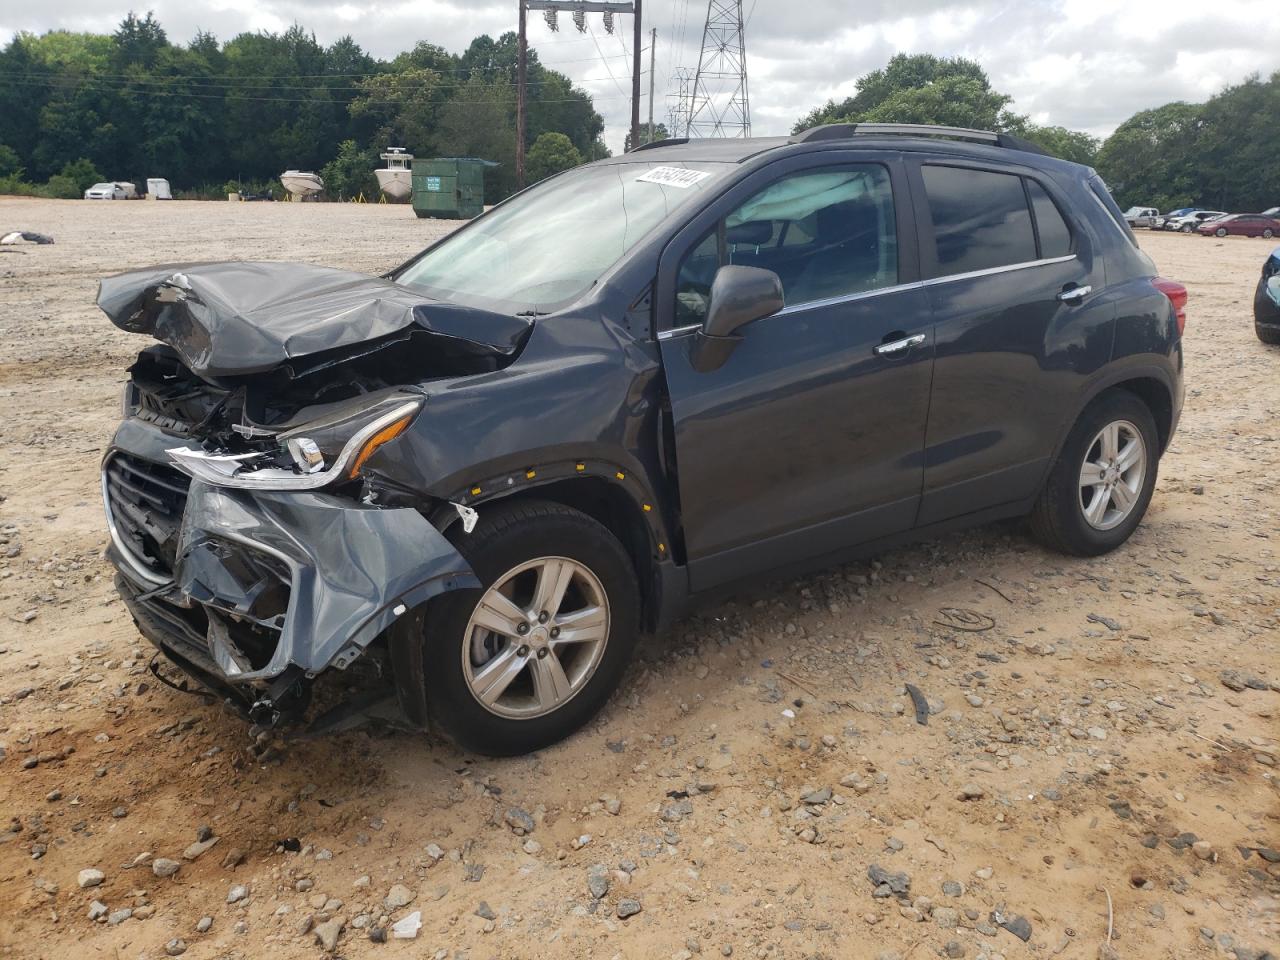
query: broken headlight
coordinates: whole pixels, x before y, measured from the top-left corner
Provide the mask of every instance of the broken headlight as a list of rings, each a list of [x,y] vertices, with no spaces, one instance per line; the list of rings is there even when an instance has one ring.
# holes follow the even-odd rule
[[[377,449],[402,434],[423,406],[423,398],[406,399],[402,394],[355,413],[302,425],[274,436],[279,445],[275,450],[233,454],[182,447],[169,449],[167,453],[177,467],[194,478],[217,486],[261,490],[312,490],[355,478]]]

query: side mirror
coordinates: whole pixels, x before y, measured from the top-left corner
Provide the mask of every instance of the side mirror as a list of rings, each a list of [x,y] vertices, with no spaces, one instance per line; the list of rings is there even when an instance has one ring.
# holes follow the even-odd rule
[[[776,273],[762,268],[729,265],[719,268],[712,284],[706,318],[691,348],[691,364],[699,372],[708,372],[721,367],[741,339],[735,332],[746,324],[775,314],[785,306],[781,280]]]

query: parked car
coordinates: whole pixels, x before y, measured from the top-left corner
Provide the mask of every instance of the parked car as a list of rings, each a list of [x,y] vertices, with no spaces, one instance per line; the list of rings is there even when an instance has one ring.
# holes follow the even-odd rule
[[[84,191],[84,199],[91,200],[103,199],[108,200],[118,200],[127,199],[128,195],[124,187],[117,183],[111,182],[102,182],[93,185]]]
[[[1009,135],[910,125],[831,124],[788,138],[661,141],[554,176],[495,207],[383,277],[309,265],[247,262],[161,266],[103,279],[97,302],[118,327],[157,338],[130,368],[120,423],[103,461],[103,489],[117,586],[140,631],[178,666],[265,726],[301,721],[315,677],[372,659],[393,686],[407,723],[437,725],[464,747],[494,755],[528,752],[565,737],[593,716],[623,677],[639,632],[660,630],[696,596],[768,575],[788,574],[995,518],[1029,517],[1033,532],[1053,550],[1089,557],[1120,547],[1143,518],[1182,405],[1186,287],[1158,276],[1099,176]]]
[[[1138,207],[1134,206],[1124,212],[1124,220],[1132,227],[1145,227],[1149,228],[1153,226],[1153,222],[1159,215],[1158,209],[1151,207]]]
[[[1201,208],[1194,207],[1184,207],[1173,210],[1166,214],[1155,217],[1152,222],[1152,229],[1165,229],[1166,224],[1169,220],[1178,218],[1195,212]]]
[[[1280,232],[1280,220],[1256,214],[1234,214],[1217,218],[1199,225],[1197,230],[1201,235],[1223,237],[1230,235],[1271,238]]]
[[[1261,342],[1268,344],[1280,344],[1280,248],[1276,248],[1264,262],[1254,298],[1254,323],[1256,335]]]
[[[1201,224],[1228,215],[1222,211],[1198,210],[1186,215],[1166,220],[1163,229],[1185,233],[1193,233]]]

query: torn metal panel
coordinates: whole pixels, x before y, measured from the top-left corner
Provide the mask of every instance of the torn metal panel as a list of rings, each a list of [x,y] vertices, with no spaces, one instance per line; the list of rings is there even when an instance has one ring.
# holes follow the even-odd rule
[[[235,262],[165,265],[121,274],[101,280],[97,304],[120,329],[150,335],[171,346],[196,375],[212,378],[262,373],[299,358],[323,355],[319,367],[346,357],[343,348],[373,342],[414,327],[449,340],[463,353],[514,357],[530,330],[533,320],[430,300],[421,293],[390,280],[337,269],[297,263]],[[294,375],[309,373],[318,365],[311,363]]]
[[[335,497],[304,493],[254,495],[193,482],[187,503],[175,572],[178,593],[205,608],[211,621],[207,638],[214,661],[228,679],[239,682],[275,677],[292,664],[311,675],[330,666],[345,668],[379,634],[407,611],[445,590],[480,586],[466,562],[442,534],[413,509],[375,509]]]

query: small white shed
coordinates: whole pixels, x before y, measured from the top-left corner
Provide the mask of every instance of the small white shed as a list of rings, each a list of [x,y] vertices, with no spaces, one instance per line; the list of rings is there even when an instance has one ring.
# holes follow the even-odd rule
[[[147,198],[157,200],[171,200],[172,196],[169,181],[163,178],[148,178],[147,183]]]

